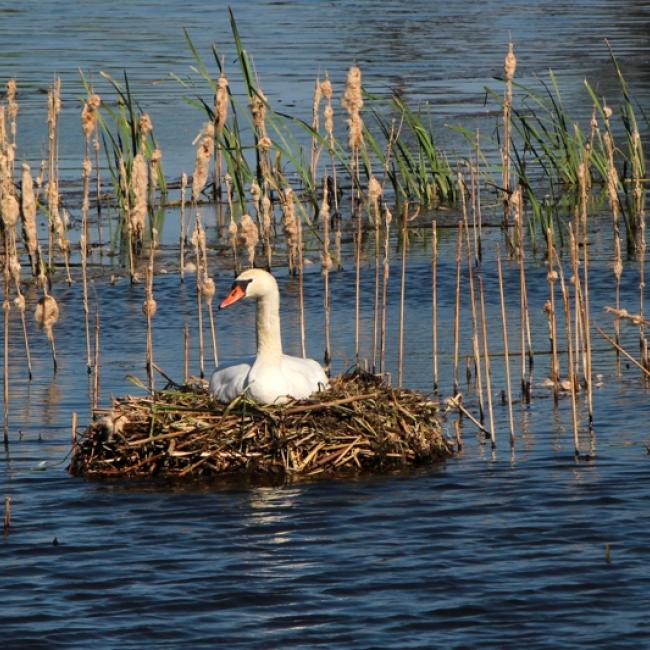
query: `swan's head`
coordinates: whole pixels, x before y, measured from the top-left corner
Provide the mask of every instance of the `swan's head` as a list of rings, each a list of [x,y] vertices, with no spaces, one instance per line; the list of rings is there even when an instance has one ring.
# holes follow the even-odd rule
[[[243,298],[249,298],[258,299],[270,294],[278,292],[278,287],[275,278],[268,272],[262,269],[248,269],[239,274],[235,280],[228,295],[224,298],[220,304],[220,309],[228,307]]]

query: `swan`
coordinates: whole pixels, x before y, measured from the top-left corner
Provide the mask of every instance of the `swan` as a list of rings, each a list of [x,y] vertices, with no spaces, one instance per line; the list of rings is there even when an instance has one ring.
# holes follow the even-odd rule
[[[257,356],[244,361],[218,367],[210,378],[209,393],[221,402],[228,402],[245,392],[256,402],[266,404],[285,404],[290,398],[303,399],[329,386],[328,378],[319,363],[312,359],[300,358],[287,355],[282,353],[279,307],[279,292],[276,280],[270,273],[261,269],[248,269],[237,276],[229,293],[220,304],[219,309],[225,309],[241,299],[256,299]]]

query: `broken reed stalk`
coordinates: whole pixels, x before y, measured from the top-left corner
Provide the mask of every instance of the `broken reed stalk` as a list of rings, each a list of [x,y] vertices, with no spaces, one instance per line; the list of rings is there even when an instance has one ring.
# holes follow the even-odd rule
[[[180,275],[181,283],[184,283],[185,263],[185,252],[186,230],[185,214],[186,200],[186,195],[188,180],[186,173],[184,171],[181,176],[180,203],[180,210],[179,214],[180,226],[179,246],[180,252]]]
[[[592,372],[591,330],[590,311],[589,278],[589,247],[587,222],[588,212],[588,192],[590,185],[589,167],[590,155],[589,151],[584,152],[583,161],[579,166],[580,215],[583,257],[583,313],[585,346],[584,347],[585,358],[584,367],[584,379],[587,391],[587,396],[589,423],[589,429],[593,428],[593,405]]]
[[[488,343],[487,324],[484,295],[483,278],[479,272],[478,276],[482,331],[484,359],[485,365],[485,372],[486,390],[490,428],[490,436],[492,449],[496,449],[496,441],[493,411],[492,397],[491,378],[491,369]]]
[[[304,294],[304,263],[303,248],[302,225],[302,218],[297,219],[297,245],[298,267],[298,285],[300,321],[300,330],[301,352],[303,358],[306,358],[306,336],[305,317]]]
[[[386,357],[386,339],[387,301],[387,292],[390,268],[390,225],[392,221],[392,214],[386,204],[384,207],[384,231],[383,254],[383,269],[382,286],[381,309],[381,328],[380,351],[380,372],[383,376],[386,367],[385,363]]]
[[[457,394],[460,390],[459,383],[458,367],[459,355],[459,337],[461,288],[462,234],[463,222],[459,220],[458,225],[457,243],[455,260],[456,264],[455,303],[454,312],[454,347],[453,370],[453,394]]]
[[[361,210],[360,205],[357,211],[356,230],[353,234],[354,247],[355,251],[355,362],[359,366],[360,358],[360,283],[361,261],[362,229],[362,221]]]
[[[438,389],[438,347],[437,304],[437,224],[436,220],[432,220],[432,313],[432,350],[433,372],[433,389],[435,393]]]
[[[189,325],[185,321],[183,331],[183,357],[184,361],[183,366],[184,371],[183,375],[184,379],[184,385],[188,385],[190,376],[189,369],[189,351],[190,347],[189,332]]]
[[[555,293],[555,283],[558,279],[558,275],[554,269],[554,261],[555,255],[553,239],[553,232],[551,228],[547,228],[546,234],[547,242],[547,260],[548,268],[547,277],[549,288],[549,300],[545,308],[547,311],[549,322],[549,334],[551,350],[551,379],[553,383],[553,390],[554,400],[557,405],[559,399],[560,377],[560,368],[558,354],[557,325],[556,316]]]
[[[645,378],[650,378],[650,371],[642,366],[637,359],[636,359],[628,352],[617,342],[613,338],[608,336],[600,327],[596,326],[596,329],[600,335],[614,347],[617,351],[617,352],[622,354],[632,363],[641,370]]]
[[[197,211],[196,217],[195,226],[192,236],[192,242],[194,246],[196,270],[197,311],[198,333],[199,357],[199,369],[201,378],[205,377],[204,356],[203,316],[203,281],[201,247],[201,239],[204,235],[201,223],[200,216]]]
[[[330,226],[330,210],[328,201],[327,180],[325,176],[323,184],[323,196],[320,211],[320,219],[322,226],[322,238],[323,236],[321,258],[323,279],[324,283],[324,304],[325,326],[325,341],[324,360],[325,372],[329,375],[330,370],[331,358],[330,323],[330,300],[329,273],[332,266],[332,260],[329,252],[330,238],[329,232]]]
[[[569,379],[572,410],[572,422],[574,446],[574,453],[577,459],[579,455],[578,417],[577,410],[576,384],[574,368],[574,356],[573,339],[571,329],[571,318],[569,292],[565,280],[561,262],[556,252],[556,259],[558,267],[564,310],[567,347],[568,379]],[[576,309],[578,309],[577,304],[576,300]]]
[[[506,308],[503,284],[503,279],[501,258],[498,245],[497,246],[496,254],[500,299],[502,330],[502,335],[504,346],[504,364],[506,383],[510,436],[510,447],[514,448],[515,437],[514,430],[514,423],[512,405],[512,397],[509,358],[509,351]]]
[[[99,399],[100,387],[100,319],[99,308],[97,307],[95,311],[94,336],[94,358],[93,369],[94,373],[93,390],[93,397],[92,408],[94,411],[97,407]]]
[[[523,226],[523,200],[522,189],[519,185],[514,191],[511,197],[512,208],[515,215],[518,241],[517,254],[519,269],[520,309],[521,360],[521,390],[523,398],[526,402],[530,402],[531,392],[533,357],[527,294]]]
[[[151,395],[154,395],[154,371],[153,348],[152,323],[152,319],[156,312],[157,306],[153,296],[154,255],[155,248],[152,241],[150,247],[149,261],[146,271],[146,275],[145,300],[143,304],[143,312],[146,318],[147,324],[147,338],[146,361],[146,367],[148,379],[148,388]]]
[[[3,519],[3,529],[4,535],[8,535],[11,527],[11,499],[9,496],[5,496],[4,512]]]
[[[503,104],[503,136],[501,156],[502,160],[503,226],[507,227],[510,208],[510,156],[511,134],[512,88],[512,84],[516,69],[517,60],[513,48],[512,41],[508,45],[508,52],[504,61],[504,74],[506,82],[506,87]]]
[[[375,278],[373,312],[373,336],[372,359],[372,366],[373,372],[377,372],[377,359],[379,339],[380,301],[379,297],[380,291],[380,271],[379,266],[381,245],[380,244],[380,222],[381,218],[380,207],[380,200],[382,192],[382,187],[375,177],[371,175],[368,185],[368,200],[374,228],[374,256]]]
[[[406,276],[406,260],[408,244],[409,203],[405,202],[403,214],[402,231],[401,281],[400,286],[399,328],[398,361],[398,386],[401,387],[403,383],[403,354],[404,332],[405,298]]]
[[[82,271],[82,287],[83,293],[82,298],[86,343],[86,362],[88,375],[92,372],[91,345],[88,299],[87,260],[88,244],[89,183],[92,166],[87,151],[87,156],[83,164],[82,176],[83,188],[82,211],[82,224],[80,236],[80,251]]]

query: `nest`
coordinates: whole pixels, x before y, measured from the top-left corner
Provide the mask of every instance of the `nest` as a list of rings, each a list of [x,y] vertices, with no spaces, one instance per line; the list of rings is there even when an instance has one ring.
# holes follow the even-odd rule
[[[74,444],[70,469],[71,474],[94,478],[209,478],[240,476],[285,480],[321,476],[342,476],[370,472],[384,472],[410,466],[427,464],[451,456],[452,447],[442,434],[437,403],[416,392],[392,388],[374,375],[355,371],[332,380],[330,388],[315,399],[291,402],[281,406],[260,406],[241,396],[227,405],[213,401],[204,386],[169,388],[147,397],[125,397],[114,401],[111,411],[93,422]]]

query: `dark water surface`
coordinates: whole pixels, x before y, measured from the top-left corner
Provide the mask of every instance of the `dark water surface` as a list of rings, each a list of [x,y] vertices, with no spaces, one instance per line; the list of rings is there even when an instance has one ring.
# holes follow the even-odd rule
[[[274,487],[137,485],[83,481],[66,474],[72,410],[86,423],[89,413],[80,283],[55,286],[63,314],[55,329],[61,368],[55,377],[43,333],[32,331],[34,380],[27,381],[17,319],[12,320],[10,446],[0,454],[0,497],[12,497],[12,529],[0,543],[0,647],[139,647],[570,648],[650,648],[647,614],[650,604],[650,428],[648,421],[650,391],[633,368],[617,367],[607,343],[594,337],[594,434],[586,430],[586,406],[581,399],[581,450],[593,459],[574,461],[569,399],[554,407],[550,391],[540,385],[548,370],[548,355],[536,356],[532,404],[514,404],[516,451],[509,450],[507,409],[498,402],[504,375],[494,252],[500,233],[486,232],[484,274],[493,361],[497,450],[494,454],[465,423],[463,454],[437,467],[398,475]],[[601,38],[607,35],[618,50],[637,97],[648,105],[649,2],[434,3],[417,0],[407,4],[378,2],[267,2],[233,3],[269,99],[289,103],[306,115],[314,75],[325,67],[339,84],[351,60],[362,65],[369,84],[379,89],[402,87],[407,95],[430,102],[441,121],[440,140],[457,141],[441,124],[485,115],[481,88],[500,72],[509,33],[518,45],[519,68],[524,80],[553,66],[567,92],[567,104],[578,116],[589,109],[579,84],[586,74],[612,93],[615,84]],[[167,73],[188,74],[191,60],[180,29],[185,24],[202,50],[228,34],[224,3],[25,2],[0,4],[1,77],[17,76],[21,95],[18,159],[38,160],[46,145],[43,90],[55,71],[62,74],[66,91],[61,156],[71,178],[81,158],[76,79],[79,66],[98,80],[98,70],[129,70],[144,108],[152,113],[171,174],[192,166],[192,141],[202,117],[182,103],[183,92]],[[128,372],[144,378],[145,338],[142,286],[108,282],[110,270],[94,281],[90,292],[101,313],[102,400],[136,390],[125,378]],[[426,230],[412,236],[406,295],[405,385],[425,391],[432,387],[430,239]],[[176,272],[155,277],[154,359],[174,378],[182,375],[182,327],[190,321],[196,342],[194,281],[180,285]],[[439,296],[441,393],[451,392],[455,230],[440,230]],[[334,370],[344,370],[353,360],[354,271],[350,264],[332,276]],[[593,320],[610,331],[612,322],[602,307],[614,303],[608,220],[592,220],[591,283]],[[217,315],[222,360],[249,354],[254,341],[254,309],[245,306]],[[542,354],[548,347],[542,306],[547,296],[544,264],[531,253],[527,261],[534,348]],[[308,354],[320,359],[323,347],[322,282],[316,263],[306,276]],[[285,349],[299,352],[296,284],[280,269]],[[399,277],[398,255],[391,269],[388,356],[393,377],[396,371]],[[518,352],[517,266],[505,264],[511,349]],[[364,356],[372,331],[373,270],[363,269]],[[638,306],[638,268],[630,260],[623,275],[624,304],[633,312]],[[639,338],[633,326],[624,327],[623,345],[636,352]],[[462,321],[464,359],[471,324],[466,298]],[[227,272],[217,275],[218,296],[230,285]],[[510,361],[517,396],[519,357]],[[468,407],[475,411],[476,401],[463,381]]]

